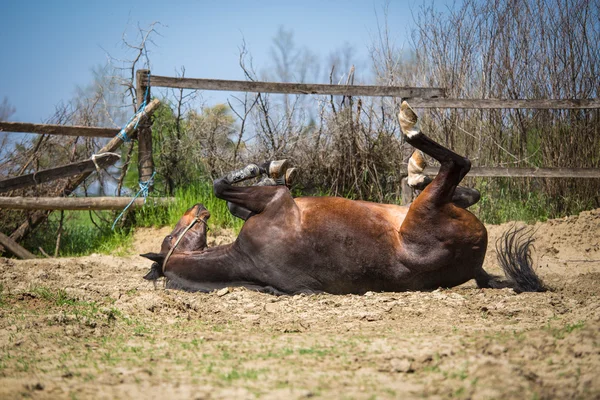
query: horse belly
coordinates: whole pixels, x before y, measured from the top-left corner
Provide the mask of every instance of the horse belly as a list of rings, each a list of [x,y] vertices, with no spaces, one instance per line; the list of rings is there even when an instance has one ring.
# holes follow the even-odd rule
[[[402,290],[401,282],[406,279],[409,272],[399,261],[400,242],[398,233],[401,217],[395,214],[390,217],[386,208],[382,206],[336,198],[318,198],[298,201],[299,214],[283,213],[276,216],[257,215],[248,220],[238,239],[238,243],[255,264],[261,282],[275,287],[284,292],[291,293],[311,291],[316,292],[324,291],[338,294],[388,290]]]
[[[325,218],[318,218],[308,223],[304,223],[299,239],[300,245],[298,249],[303,253],[303,268],[310,275],[317,278],[325,291],[333,293],[363,293],[367,291],[388,290],[389,283],[403,281],[409,271],[399,263],[399,242],[398,232],[392,224],[375,216],[362,214],[358,219],[355,214],[341,213],[334,213]]]

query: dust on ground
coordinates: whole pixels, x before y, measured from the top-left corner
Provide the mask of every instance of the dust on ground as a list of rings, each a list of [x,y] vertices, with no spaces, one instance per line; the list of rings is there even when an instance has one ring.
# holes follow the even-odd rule
[[[363,296],[307,295],[277,297],[234,287],[207,294],[165,290],[141,279],[151,263],[137,256],[121,257],[94,255],[88,257],[28,260],[0,259],[0,398],[267,398],[469,398],[473,399],[526,398],[600,398],[600,349],[598,335],[600,328],[600,209],[534,225],[537,240],[534,258],[537,272],[553,290],[546,293],[515,294],[512,290],[478,289],[473,281],[454,289],[429,292],[369,293]],[[136,253],[157,251],[168,229],[139,231],[134,240]],[[489,226],[490,244],[485,265],[489,272],[500,273],[495,261],[494,242],[511,224]],[[211,239],[210,246],[231,240],[231,233],[221,231]]]

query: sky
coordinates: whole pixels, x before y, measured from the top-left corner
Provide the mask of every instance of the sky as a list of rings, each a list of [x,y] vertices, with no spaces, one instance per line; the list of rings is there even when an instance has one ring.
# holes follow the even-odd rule
[[[368,49],[377,34],[377,22],[383,23],[385,0],[320,0],[268,1],[264,0],[190,1],[146,1],[108,0],[100,1],[2,0],[0,7],[0,41],[2,50],[0,60],[0,103],[5,97],[17,110],[9,120],[37,123],[47,120],[61,101],[66,102],[74,96],[78,86],[84,87],[92,82],[92,69],[106,64],[110,55],[117,58],[127,58],[131,55],[122,44],[123,35],[136,44],[137,26],[145,28],[157,20],[161,25],[156,27],[161,36],[154,36],[155,46],[150,47],[151,70],[154,75],[173,76],[184,65],[187,77],[219,79],[245,79],[238,64],[239,48],[244,40],[258,70],[269,65],[269,50],[280,26],[292,31],[297,45],[306,47],[325,62],[329,53],[349,43],[356,52],[356,58],[366,60],[363,69],[368,69]],[[411,12],[417,10],[419,2],[391,1],[388,6],[388,20],[392,37],[399,46],[406,45],[412,19]],[[205,93],[204,99],[223,99],[224,93]]]

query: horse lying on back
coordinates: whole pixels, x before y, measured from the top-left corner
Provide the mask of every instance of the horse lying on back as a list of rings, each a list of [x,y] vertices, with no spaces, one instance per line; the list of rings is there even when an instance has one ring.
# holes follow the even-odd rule
[[[489,274],[482,268],[487,246],[487,233],[483,224],[466,208],[479,200],[479,192],[458,185],[471,168],[469,160],[436,143],[420,131],[417,116],[405,101],[399,113],[399,121],[407,142],[417,149],[409,163],[409,184],[422,191],[411,205],[403,206],[357,201],[334,197],[311,197],[293,198],[286,185],[294,174],[283,161],[256,165],[252,164],[214,181],[215,196],[227,201],[231,211],[245,222],[236,240],[231,244],[208,248],[206,242],[207,220],[211,214],[199,203],[186,212],[171,234],[164,239],[160,252],[142,255],[155,262],[145,279],[153,280],[165,276],[169,287],[195,291],[206,291],[229,286],[240,286],[280,294],[323,292],[338,294],[362,294],[368,291],[432,290],[441,287],[453,287],[474,278],[480,288],[512,287],[517,291],[544,291],[544,286],[532,269],[529,253],[530,240],[520,231],[508,232],[503,238],[497,252],[506,276],[504,280]],[[436,159],[441,165],[438,175],[432,180],[423,175],[424,161],[420,151]],[[263,175],[269,175],[255,186],[237,186],[233,184]]]

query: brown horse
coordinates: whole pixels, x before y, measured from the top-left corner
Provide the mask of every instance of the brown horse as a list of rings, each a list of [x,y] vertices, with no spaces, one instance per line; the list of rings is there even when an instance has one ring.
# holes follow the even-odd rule
[[[436,143],[420,131],[417,116],[405,101],[399,113],[400,125],[408,143],[441,163],[438,175],[432,181],[419,174],[424,164],[418,152],[412,157],[409,169],[413,186],[423,190],[410,206],[389,205],[334,197],[313,197],[293,198],[285,185],[240,187],[232,184],[268,172],[269,163],[260,167],[254,164],[214,181],[214,191],[217,197],[229,202],[231,211],[246,220],[235,242],[207,249],[206,239],[208,212],[200,203],[187,211],[171,234],[164,239],[160,253],[150,253],[142,256],[156,261],[145,279],[154,280],[165,275],[169,287],[205,291],[228,286],[243,286],[279,294],[291,294],[305,292],[326,292],[335,294],[362,293],[369,291],[431,290],[440,287],[453,287],[474,278],[480,288],[512,287],[519,291],[537,291],[545,289],[531,268],[527,244],[520,244],[516,233],[505,237],[505,248],[499,249],[508,280],[501,280],[485,272],[482,267],[487,245],[487,232],[482,223],[465,208],[479,200],[478,191],[457,187],[470,168],[469,160]]]

